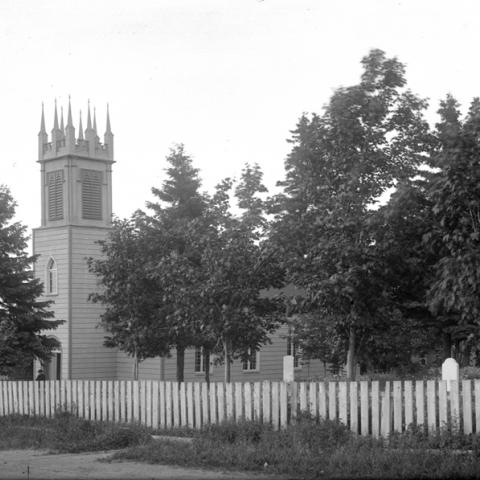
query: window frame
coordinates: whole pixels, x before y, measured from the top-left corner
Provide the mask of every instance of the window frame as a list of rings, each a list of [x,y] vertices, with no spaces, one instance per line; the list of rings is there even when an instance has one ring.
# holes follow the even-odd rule
[[[196,346],[194,352],[194,374],[197,375],[204,375],[205,373],[205,358],[204,349],[205,348]],[[208,355],[208,362],[210,362],[210,355]]]
[[[255,350],[255,368],[251,368],[253,354],[252,356],[252,348],[248,348],[247,353],[247,354],[250,358],[246,360],[242,360],[242,372],[245,373],[251,373],[260,372],[260,352],[259,350]],[[247,366],[247,368],[244,367]]]
[[[46,265],[45,294],[49,296],[58,295],[58,265],[56,260],[51,255],[48,260]]]

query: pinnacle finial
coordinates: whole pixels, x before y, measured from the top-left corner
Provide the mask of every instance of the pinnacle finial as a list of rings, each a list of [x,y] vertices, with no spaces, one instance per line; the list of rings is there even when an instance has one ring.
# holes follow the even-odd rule
[[[93,115],[93,129],[95,133],[97,133],[97,129],[96,116],[96,109],[94,106]]]
[[[54,129],[57,130],[59,129],[58,119],[57,108],[57,100],[55,99],[54,117]]]
[[[63,133],[64,131],[64,121],[63,110],[63,106],[61,106],[61,113],[60,128],[62,131]]]
[[[79,116],[79,133],[78,140],[84,140],[83,128],[82,123],[82,113],[80,109]]]
[[[109,112],[109,105],[107,102],[107,113],[106,128],[106,132],[107,134],[111,134],[111,128]]]
[[[72,116],[71,109],[71,105],[70,96],[69,94],[68,108],[67,125],[68,126],[73,126]]]
[[[45,127],[44,107],[44,103],[42,102],[41,116],[41,120],[40,133],[44,133],[46,132]]]
[[[90,100],[88,100],[88,105],[87,122],[87,130],[93,129],[92,128],[91,116],[90,109]]]

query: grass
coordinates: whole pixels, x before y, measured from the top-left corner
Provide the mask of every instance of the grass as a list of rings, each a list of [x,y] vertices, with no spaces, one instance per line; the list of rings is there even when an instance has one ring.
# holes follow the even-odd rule
[[[393,438],[388,445],[380,440],[355,436],[341,424],[327,420],[317,423],[306,418],[283,431],[274,431],[269,427],[256,422],[228,423],[208,427],[195,435],[193,442],[186,444],[167,439],[131,447],[113,455],[113,459],[132,460],[153,463],[174,464],[184,466],[218,468],[249,471],[260,471],[286,475],[291,478],[480,478],[480,453],[477,436],[471,436],[460,443],[460,436],[444,431],[435,444],[433,440],[412,431],[402,437]],[[473,451],[460,455],[452,449],[459,447]]]
[[[0,450],[11,449],[31,449],[43,448],[65,453],[119,449],[135,445],[145,444],[152,440],[148,430],[138,426],[123,426],[100,422],[91,422],[77,417],[69,413],[56,413],[53,418],[33,417],[15,415],[0,417]]]
[[[480,435],[463,435],[443,429],[437,436],[428,436],[419,430],[410,429],[406,433],[392,435],[388,442],[354,435],[342,424],[327,420],[318,422],[303,416],[297,423],[282,431],[275,431],[269,426],[256,422],[224,423],[206,427],[200,431],[181,429],[165,431],[153,431],[134,425],[121,426],[107,423],[86,421],[68,413],[57,413],[54,418],[31,417],[16,415],[0,418],[0,449],[18,449],[45,448],[59,453],[106,450],[116,449],[110,461],[117,459],[193,467],[216,468],[270,473],[299,479],[328,478],[480,478]],[[166,438],[152,442],[151,433],[178,436],[193,436],[191,443]]]

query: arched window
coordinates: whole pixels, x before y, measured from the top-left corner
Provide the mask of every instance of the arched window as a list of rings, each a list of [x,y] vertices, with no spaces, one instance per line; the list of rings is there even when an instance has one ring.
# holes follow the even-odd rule
[[[46,289],[46,293],[51,295],[53,294],[57,294],[57,265],[54,259],[50,258],[47,264],[47,268]]]

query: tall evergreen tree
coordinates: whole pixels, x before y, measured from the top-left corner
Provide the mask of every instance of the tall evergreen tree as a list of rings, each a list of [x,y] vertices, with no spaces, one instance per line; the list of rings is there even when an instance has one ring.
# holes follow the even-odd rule
[[[53,314],[48,308],[51,302],[38,300],[43,291],[43,285],[33,274],[31,267],[36,257],[30,256],[26,253],[27,244],[26,227],[17,222],[12,222],[15,212],[15,203],[8,188],[0,185],[0,375],[12,375],[15,370],[28,364],[35,358],[45,361],[49,360],[52,350],[59,347],[58,341],[47,334],[63,322],[59,320],[52,320]]]
[[[195,236],[199,234],[199,227],[203,224],[200,220],[204,212],[207,198],[200,192],[201,182],[198,169],[194,168],[192,160],[185,152],[183,145],[179,145],[172,149],[167,159],[170,166],[166,169],[167,177],[161,188],[152,188],[152,193],[158,198],[159,202],[150,202],[146,205],[154,212],[148,222],[148,234],[153,245],[161,244],[161,248],[158,252],[152,251],[149,273],[162,287],[162,293],[165,302],[171,304],[171,310],[168,314],[169,331],[168,336],[176,349],[177,367],[177,381],[184,381],[184,350],[198,341],[198,315],[195,307],[196,301],[191,292],[198,275],[198,252],[194,251]],[[161,242],[157,241],[161,236]]]

